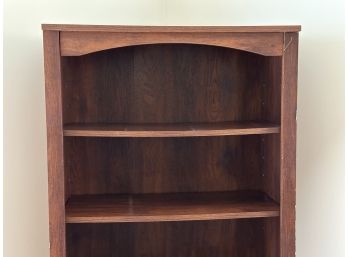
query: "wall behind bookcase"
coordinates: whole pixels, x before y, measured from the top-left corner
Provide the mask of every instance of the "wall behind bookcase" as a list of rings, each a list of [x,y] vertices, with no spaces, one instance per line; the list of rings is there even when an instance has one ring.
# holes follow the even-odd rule
[[[260,1],[254,0],[216,1],[200,0],[122,0],[76,1],[64,0],[6,0],[4,6],[4,148],[5,152],[4,179],[4,207],[5,257],[48,257],[48,226],[46,142],[43,63],[41,23],[122,24],[173,25],[242,25],[301,24],[303,28],[300,38],[298,109],[297,216],[297,257],[325,257],[330,256],[343,257],[344,245],[344,103],[344,0],[305,1],[301,0],[289,0],[285,1],[273,0]]]

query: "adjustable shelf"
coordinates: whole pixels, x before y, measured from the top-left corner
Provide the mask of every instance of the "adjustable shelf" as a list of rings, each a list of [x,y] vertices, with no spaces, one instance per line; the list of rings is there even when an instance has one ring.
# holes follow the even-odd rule
[[[207,193],[182,193],[160,194],[109,195],[93,195],[73,196],[68,200],[66,210],[66,223],[104,223],[127,222],[148,222],[171,221],[188,221],[209,220],[232,219],[250,218],[275,217],[279,217],[279,205],[265,195],[261,192],[211,192]]]
[[[229,27],[169,27],[54,25],[43,25],[45,69],[50,236],[50,257],[120,256],[125,257],[200,257],[204,256],[225,257],[295,257],[295,195],[297,55],[299,26]]]
[[[64,136],[87,137],[189,137],[212,136],[245,135],[260,134],[266,134],[279,133],[280,129],[278,125],[270,123],[242,122],[219,122],[217,123],[191,123],[169,124],[72,124],[64,126]]]

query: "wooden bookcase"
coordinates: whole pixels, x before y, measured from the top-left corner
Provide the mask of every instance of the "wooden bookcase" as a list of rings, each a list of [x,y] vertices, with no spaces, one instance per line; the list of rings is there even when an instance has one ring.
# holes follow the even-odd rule
[[[295,257],[295,190],[297,59],[299,26],[227,27],[158,27],[124,26],[51,25],[42,25],[44,42],[47,118],[50,239],[51,257]]]

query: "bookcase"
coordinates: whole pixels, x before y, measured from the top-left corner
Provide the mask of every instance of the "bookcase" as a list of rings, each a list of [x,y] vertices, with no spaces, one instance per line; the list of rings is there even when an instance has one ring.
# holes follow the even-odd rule
[[[64,25],[43,24],[47,126],[50,250],[51,257],[295,257],[295,191],[297,63],[299,26],[212,27]]]

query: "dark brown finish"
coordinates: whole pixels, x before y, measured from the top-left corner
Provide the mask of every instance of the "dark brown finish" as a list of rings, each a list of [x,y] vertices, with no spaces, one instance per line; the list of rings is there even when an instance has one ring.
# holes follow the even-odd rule
[[[217,33],[212,37],[211,33],[197,33],[163,32],[149,33],[145,32],[133,33],[126,32],[122,33],[108,33],[102,34],[98,32],[69,32],[63,31],[60,38],[61,46],[61,52],[62,56],[78,56],[108,49],[137,45],[178,43],[185,44],[200,44],[231,48],[242,50],[267,56],[282,56],[282,50],[283,35],[279,33]]]
[[[123,222],[143,222],[176,221],[212,220],[268,217],[275,217],[279,216],[279,206],[271,200],[267,199],[267,196],[260,192],[213,192],[209,193],[182,193],[160,194],[112,195],[72,196],[67,204],[66,211],[66,223],[100,223]]]
[[[291,257],[295,256],[295,232],[296,184],[296,126],[297,104],[297,73],[298,51],[298,33],[286,33],[284,39],[285,48],[283,58],[282,85],[281,104],[281,125],[280,152],[281,156],[280,179],[281,210],[280,227],[280,257]]]
[[[295,257],[295,223],[296,107],[298,26],[244,27],[158,27],[122,26],[43,25],[44,40],[47,113],[51,257],[107,257],[111,256],[134,257],[138,256],[203,257],[207,256],[224,257]]]
[[[70,124],[64,126],[64,136],[96,137],[189,137],[212,136],[244,135],[279,133],[280,130],[278,125],[267,123],[239,122],[241,123],[233,122],[222,122],[218,123],[190,123],[168,124],[80,124]]]
[[[247,257],[276,256],[271,254],[272,249],[266,249],[263,227],[265,220],[272,220],[276,218],[268,218],[264,219],[245,219],[213,221],[175,222],[135,223],[91,224],[67,224],[67,232],[68,257],[103,257],[118,256],[137,257],[141,256],[154,257],[162,256],[167,257],[179,257],[183,256],[198,257],[224,257],[228,256],[239,257],[249,256]]]
[[[262,147],[261,151],[262,161],[261,169],[263,174],[264,184],[263,190],[274,199],[279,202],[280,200],[279,190],[280,186],[280,171],[279,173],[280,165],[280,137],[277,133],[276,135],[266,135],[262,137]],[[265,65],[264,80],[267,81],[267,86],[264,91],[264,99],[266,99],[264,106],[262,119],[270,121],[277,124],[281,124],[280,119],[280,113],[281,105],[280,101],[281,97],[281,87],[280,87],[282,79],[282,57],[273,57],[267,62],[260,65]]]
[[[258,121],[267,120],[272,121],[272,116],[265,117],[266,105],[274,97],[272,84],[273,78],[270,74],[269,67],[274,57],[266,57],[232,49],[218,47],[194,45],[169,44],[167,45],[150,45],[121,48],[104,51],[78,57],[63,57],[63,65],[64,123],[188,123],[216,122],[233,121]]]
[[[51,31],[44,31],[43,37],[44,41],[45,82],[46,105],[47,139],[48,171],[49,210],[49,217],[50,257],[65,257],[66,253],[65,238],[65,193],[64,185],[65,181],[64,174],[63,143],[63,133],[62,106],[61,79],[59,37],[59,32]]]
[[[45,30],[68,31],[81,32],[118,32],[116,33],[125,32],[132,32],[130,33],[143,32],[153,33],[170,32],[172,33],[177,32],[188,33],[203,32],[207,33],[230,32],[228,33],[245,32],[267,33],[269,32],[279,33],[288,32],[298,32],[302,29],[300,25],[276,26],[143,26],[109,25],[82,25],[60,24],[42,24],[42,29]]]
[[[65,137],[65,153],[66,167],[65,171],[70,177],[68,190],[74,195],[89,194],[148,193],[183,192],[227,191],[238,190],[262,190],[266,183],[263,179],[261,168],[261,139],[259,135],[246,136],[175,138],[105,138]]]
[[[263,181],[262,184],[263,188],[262,190],[273,199],[278,202],[280,202],[280,134],[273,134],[271,135],[265,135],[261,137],[261,165],[260,167]],[[265,65],[265,72],[263,73],[267,82],[267,87],[264,87],[264,95],[267,100],[264,105],[263,119],[271,121],[276,124],[280,124],[281,81],[282,77],[282,57],[273,57],[267,62],[261,65]],[[266,251],[265,256],[270,257],[280,257],[279,231],[280,221],[279,219],[269,219],[264,221],[265,239],[265,247]]]

